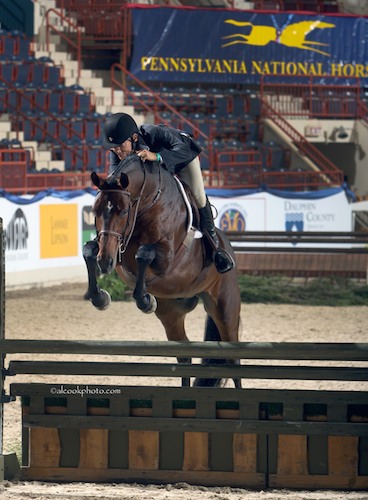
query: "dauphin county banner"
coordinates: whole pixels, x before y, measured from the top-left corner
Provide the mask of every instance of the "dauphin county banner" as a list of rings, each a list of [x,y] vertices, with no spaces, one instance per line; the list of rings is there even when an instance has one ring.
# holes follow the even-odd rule
[[[352,16],[286,13],[257,13],[253,11],[240,11],[158,7],[139,7],[135,5],[131,7],[133,23],[134,47],[130,67],[130,72],[143,81],[179,82],[238,83],[258,84],[262,75],[288,75],[290,83],[290,76],[314,76],[322,83],[326,77],[337,77],[340,83],[346,83],[348,78],[360,78],[362,85],[368,85],[368,18]]]

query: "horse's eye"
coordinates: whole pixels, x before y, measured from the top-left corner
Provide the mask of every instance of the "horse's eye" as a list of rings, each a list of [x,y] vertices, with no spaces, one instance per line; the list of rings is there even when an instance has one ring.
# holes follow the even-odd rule
[[[119,215],[121,216],[125,216],[128,212],[128,210],[126,209],[121,209]]]

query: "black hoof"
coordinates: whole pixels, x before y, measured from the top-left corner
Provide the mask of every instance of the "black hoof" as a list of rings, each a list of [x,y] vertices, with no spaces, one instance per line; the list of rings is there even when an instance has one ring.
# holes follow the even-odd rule
[[[91,301],[94,306],[95,307],[100,310],[104,310],[108,308],[111,302],[111,298],[110,294],[106,291],[101,289],[99,293],[96,295],[90,298]]]
[[[155,312],[157,308],[157,303],[156,298],[152,295],[150,294],[146,294],[142,300],[138,302],[137,300],[137,307],[143,312],[147,314],[149,314]],[[134,299],[134,294],[133,297]]]

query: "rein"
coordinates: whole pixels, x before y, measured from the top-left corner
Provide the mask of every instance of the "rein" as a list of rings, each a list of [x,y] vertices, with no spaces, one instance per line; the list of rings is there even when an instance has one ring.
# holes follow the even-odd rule
[[[138,213],[139,206],[146,186],[147,173],[143,163],[142,166],[142,171],[144,175],[144,179],[141,187],[138,196],[133,198],[131,193],[128,191],[118,189],[108,190],[108,192],[116,192],[128,197],[130,201],[128,209],[123,212],[127,214],[127,220],[122,234],[115,231],[107,230],[101,230],[98,234],[98,239],[103,235],[116,237],[119,244],[119,251],[118,262],[121,262],[122,255],[126,250],[135,229]],[[162,190],[162,184],[161,169],[159,166],[159,187],[151,203],[142,211],[140,215],[144,214],[159,200]],[[129,232],[127,232],[129,225],[130,227]],[[135,204],[134,211],[132,211],[134,206]],[[130,223],[132,217],[132,223]]]

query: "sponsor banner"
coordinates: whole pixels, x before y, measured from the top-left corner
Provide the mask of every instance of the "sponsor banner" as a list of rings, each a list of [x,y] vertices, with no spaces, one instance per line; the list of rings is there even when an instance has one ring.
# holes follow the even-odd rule
[[[261,75],[292,76],[312,76],[322,83],[326,77],[359,78],[363,86],[368,84],[368,18],[363,17],[292,13],[288,12],[265,13],[243,10],[170,8],[166,7],[143,7],[133,6],[132,11],[134,42],[130,70],[139,80],[165,82],[199,82],[244,83],[259,84]]]
[[[70,199],[63,199],[58,197],[46,196],[32,203],[30,198],[26,204],[24,203],[25,198],[19,198],[17,204],[17,198],[0,198],[0,214],[2,218],[5,235],[5,260],[7,273],[55,267],[83,265],[82,249],[84,242],[95,237],[94,224],[90,224],[86,233],[86,222],[90,221],[92,217],[86,219],[85,212],[91,213],[94,196],[90,194],[84,194],[76,198]]]
[[[246,195],[231,199],[227,198],[211,197],[211,202],[217,211],[216,226],[225,231],[298,231],[325,232],[352,231],[351,206],[344,191],[342,190],[334,195],[315,199],[311,198],[284,198],[265,192]],[[256,246],[260,246],[257,242]]]
[[[0,198],[0,216],[3,220],[5,236],[5,249],[6,273],[49,268],[59,268],[84,265],[82,253],[83,244],[96,237],[92,208],[94,194],[85,193],[71,199],[54,196],[46,196],[33,202],[18,197]],[[315,198],[312,193],[305,193],[299,197],[277,196],[267,192],[259,192],[233,197],[225,197],[210,195],[210,200],[216,210],[216,225],[225,231],[235,230],[240,231],[352,231],[351,208],[345,190],[326,191],[326,195]]]

